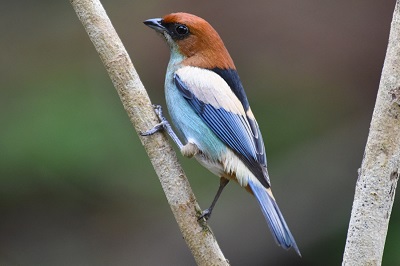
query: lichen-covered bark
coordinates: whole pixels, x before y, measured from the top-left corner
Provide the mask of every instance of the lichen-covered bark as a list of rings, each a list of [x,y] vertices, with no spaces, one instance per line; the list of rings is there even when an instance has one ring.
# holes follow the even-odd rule
[[[346,244],[343,260],[343,265],[381,265],[386,236],[400,170],[400,0],[397,0],[391,27],[388,46],[375,106],[370,127],[370,130],[360,171],[358,177]]]
[[[136,131],[145,131],[151,128],[158,122],[145,89],[139,78],[129,57],[122,43],[114,29],[104,9],[99,0],[70,0],[73,7],[96,49],[119,95],[123,105]],[[224,257],[213,234],[208,226],[197,221],[197,214],[200,210],[194,196],[187,179],[177,160],[176,156],[165,135],[166,134],[156,134],[150,137],[139,137],[146,150],[159,178],[169,204],[186,242],[198,265],[230,265]]]

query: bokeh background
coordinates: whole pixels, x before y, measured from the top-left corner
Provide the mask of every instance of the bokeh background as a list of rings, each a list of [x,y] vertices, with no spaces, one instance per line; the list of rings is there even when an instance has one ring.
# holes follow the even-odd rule
[[[235,184],[230,184],[217,205],[210,224],[224,253],[233,265],[339,265],[342,258],[358,169],[361,162],[385,53],[395,0],[323,1],[312,0],[298,1],[265,0],[245,1],[149,1],[103,0],[103,4],[126,47],[153,102],[164,104],[163,79],[169,55],[167,47],[159,36],[143,25],[142,21],[176,11],[186,11],[202,16],[217,29],[233,57],[264,136],[274,193],[304,257],[300,260],[293,251],[287,252],[276,246],[255,200]],[[0,265],[195,265],[194,261],[176,225],[157,178],[100,60],[68,1],[8,1],[1,4],[0,16]],[[218,178],[199,166],[196,161],[180,157],[201,207],[208,207],[218,186]],[[384,265],[399,265],[400,221],[398,198],[393,210],[384,257]]]

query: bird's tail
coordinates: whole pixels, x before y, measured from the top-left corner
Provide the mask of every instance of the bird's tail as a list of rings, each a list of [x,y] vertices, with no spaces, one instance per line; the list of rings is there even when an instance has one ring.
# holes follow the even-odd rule
[[[262,186],[259,182],[256,183],[249,178],[249,185],[261,208],[262,212],[266,219],[269,227],[274,237],[277,244],[285,249],[290,249],[291,247],[301,256],[300,252],[294,239],[277,204],[271,195],[267,192],[266,188]]]

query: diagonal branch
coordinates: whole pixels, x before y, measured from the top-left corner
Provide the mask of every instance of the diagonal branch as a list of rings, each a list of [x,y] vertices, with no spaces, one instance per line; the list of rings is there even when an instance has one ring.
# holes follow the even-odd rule
[[[363,160],[356,187],[351,217],[343,260],[343,265],[381,265],[389,221],[400,171],[400,0],[397,0],[391,27],[388,46],[375,106]]]
[[[144,131],[150,128],[158,122],[145,89],[124,47],[99,0],[70,0],[73,7],[96,49],[119,95],[123,105],[134,127],[137,132]],[[160,181],[173,213],[185,240],[198,265],[230,265],[224,257],[213,234],[208,226],[197,221],[197,214],[201,211],[185,175],[177,160],[176,156],[165,135],[166,134],[156,134],[150,137],[139,137],[147,152]]]

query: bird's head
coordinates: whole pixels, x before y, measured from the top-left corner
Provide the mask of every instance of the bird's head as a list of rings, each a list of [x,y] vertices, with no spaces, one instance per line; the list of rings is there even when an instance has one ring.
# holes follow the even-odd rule
[[[182,62],[183,65],[187,65],[210,69],[216,68],[217,67],[223,69],[235,69],[234,64],[218,33],[215,30],[208,22],[201,18],[191,14],[185,13],[172,13],[160,18],[151,19],[144,21],[144,24],[163,34],[171,49],[171,53],[180,53],[184,59]]]

